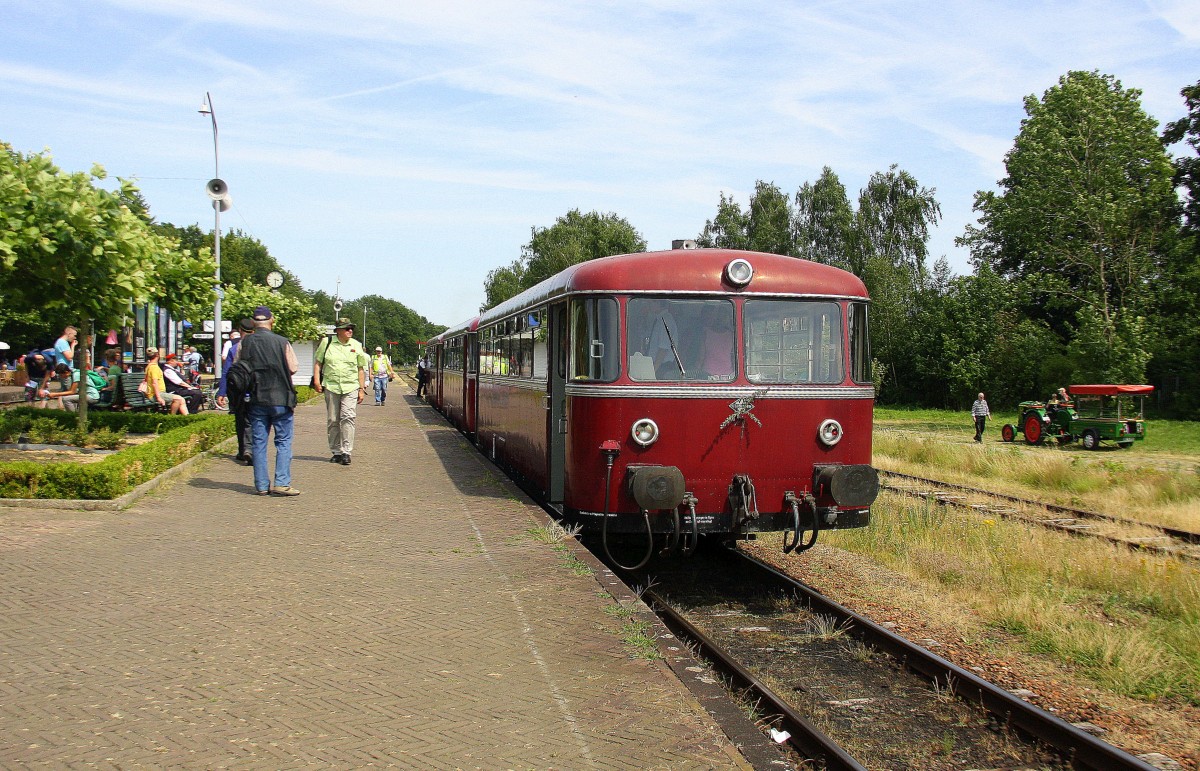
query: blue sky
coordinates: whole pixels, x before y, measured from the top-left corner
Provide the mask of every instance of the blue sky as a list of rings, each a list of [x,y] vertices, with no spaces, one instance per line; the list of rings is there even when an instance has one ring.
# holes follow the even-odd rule
[[[757,179],[771,181],[790,194],[830,165],[854,199],[871,174],[895,163],[936,191],[944,216],[930,243],[934,258],[945,255],[957,273],[970,272],[966,254],[952,242],[972,220],[973,193],[994,187],[1023,116],[1022,99],[1043,92],[1069,70],[1099,70],[1143,91],[1143,108],[1162,124],[1185,114],[1180,89],[1200,79],[1200,2],[1109,2],[749,2],[706,0],[437,2],[205,0],[0,0],[0,138],[24,153],[49,148],[59,166],[74,172],[100,162],[111,175],[136,179],[158,220],[211,229],[214,219],[202,186],[214,173],[211,122],[196,110],[211,91],[220,132],[220,169],[234,200],[221,225],[256,236],[309,289],[395,298],[436,323],[452,324],[475,314],[487,271],[516,260],[533,227],[545,227],[572,208],[616,213],[632,222],[654,250],[699,233],[724,191],[745,205]]]

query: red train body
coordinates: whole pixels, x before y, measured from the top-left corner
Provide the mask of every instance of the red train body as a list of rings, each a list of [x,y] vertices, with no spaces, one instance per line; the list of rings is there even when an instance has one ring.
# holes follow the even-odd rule
[[[873,396],[866,328],[867,292],[859,278],[836,268],[772,254],[706,249],[620,255],[578,264],[431,341],[431,403],[529,491],[590,532],[645,538],[648,531],[693,549],[700,537],[737,538],[763,531],[794,531],[789,551],[807,530],[811,546],[819,530],[866,526],[879,484],[870,464]]]

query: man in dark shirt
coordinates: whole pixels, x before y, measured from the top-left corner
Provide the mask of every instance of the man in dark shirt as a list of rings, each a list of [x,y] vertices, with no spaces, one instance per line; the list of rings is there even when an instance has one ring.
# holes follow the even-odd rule
[[[236,361],[248,363],[253,371],[253,380],[247,412],[252,441],[251,451],[256,495],[299,496],[300,491],[291,486],[291,470],[294,411],[297,399],[291,376],[299,368],[296,356],[288,340],[273,332],[274,316],[267,306],[259,306],[253,311],[254,333],[244,338],[237,351]],[[268,434],[273,427],[276,458],[273,484],[268,472],[267,445]]]

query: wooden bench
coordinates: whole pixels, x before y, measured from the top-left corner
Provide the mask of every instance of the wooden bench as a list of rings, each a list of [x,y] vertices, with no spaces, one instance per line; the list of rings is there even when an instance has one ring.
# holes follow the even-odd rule
[[[166,407],[159,404],[156,400],[147,398],[145,394],[138,390],[145,377],[145,373],[123,373],[118,376],[117,386],[114,390],[114,401],[111,409],[125,409],[135,411],[165,411]]]

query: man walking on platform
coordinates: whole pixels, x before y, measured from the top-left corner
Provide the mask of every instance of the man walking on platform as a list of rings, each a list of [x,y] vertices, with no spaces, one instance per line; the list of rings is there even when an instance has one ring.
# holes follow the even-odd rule
[[[350,466],[355,434],[356,408],[366,397],[366,371],[370,363],[361,343],[352,337],[356,328],[348,318],[340,318],[335,327],[336,339],[330,341],[315,353],[313,379],[317,393],[324,393],[327,412],[327,438],[332,455],[331,462]]]
[[[253,385],[247,411],[252,440],[251,450],[256,495],[299,496],[300,491],[291,486],[291,470],[294,413],[297,397],[291,378],[298,368],[296,356],[288,340],[273,332],[274,316],[267,306],[258,306],[253,313],[254,333],[244,338],[236,352],[235,362],[248,362],[253,372]],[[269,431],[274,428],[276,459],[273,486],[268,471],[267,444]]]
[[[374,355],[370,360],[370,368],[374,390],[375,402],[376,406],[383,406],[386,401],[387,385],[396,376],[389,358],[384,353],[382,347],[376,346]]]

